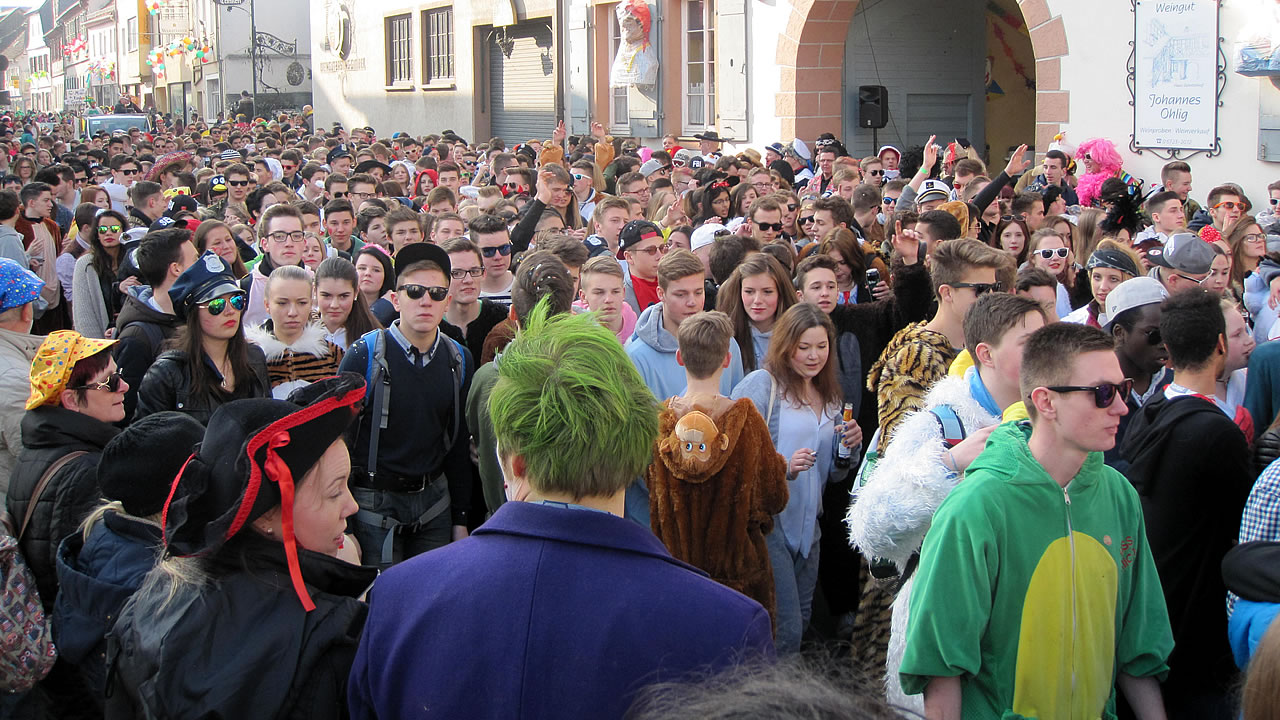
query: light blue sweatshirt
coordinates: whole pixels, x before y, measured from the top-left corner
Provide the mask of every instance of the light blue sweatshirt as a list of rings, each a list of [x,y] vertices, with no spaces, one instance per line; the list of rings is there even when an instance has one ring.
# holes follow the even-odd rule
[[[625,349],[648,387],[660,401],[682,394],[687,386],[685,370],[676,360],[678,340],[662,326],[662,303],[657,303],[643,311],[638,319],[634,333],[626,344]],[[744,376],[740,350],[735,340],[730,339],[731,363],[721,376],[720,393],[728,397]]]

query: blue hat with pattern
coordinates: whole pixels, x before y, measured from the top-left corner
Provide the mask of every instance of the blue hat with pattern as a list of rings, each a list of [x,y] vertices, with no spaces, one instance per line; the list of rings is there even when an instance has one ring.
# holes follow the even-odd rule
[[[0,258],[0,311],[4,311],[31,303],[38,297],[45,284],[38,276],[12,259],[6,258]]]
[[[205,251],[203,255],[180,275],[168,292],[176,314],[179,320],[185,321],[187,314],[197,305],[227,294],[241,292],[241,288],[229,267],[220,257],[211,251]]]

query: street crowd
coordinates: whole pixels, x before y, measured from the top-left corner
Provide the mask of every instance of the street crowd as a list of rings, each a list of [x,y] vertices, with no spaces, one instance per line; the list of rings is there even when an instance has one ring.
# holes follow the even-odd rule
[[[1191,164],[1172,160],[1155,179],[1133,177],[1111,140],[1058,138],[1032,161],[1025,145],[987,164],[976,147],[935,137],[856,158],[835,135],[738,148],[712,131],[646,146],[591,125],[589,134],[470,141],[451,130],[423,136],[394,129],[315,127],[310,112],[210,123],[153,115],[144,127],[87,135],[72,114],[0,116],[0,486],[6,511],[0,538],[0,718],[1081,718],[1280,719],[1280,357],[1280,186],[1194,188]]]

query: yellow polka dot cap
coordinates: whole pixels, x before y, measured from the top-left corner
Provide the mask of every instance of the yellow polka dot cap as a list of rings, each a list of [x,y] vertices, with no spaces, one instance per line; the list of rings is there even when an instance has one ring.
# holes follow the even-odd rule
[[[42,405],[57,403],[62,391],[66,389],[69,378],[76,363],[115,344],[116,340],[86,338],[75,331],[65,330],[51,333],[38,348],[30,373],[31,390],[25,409],[30,410]]]

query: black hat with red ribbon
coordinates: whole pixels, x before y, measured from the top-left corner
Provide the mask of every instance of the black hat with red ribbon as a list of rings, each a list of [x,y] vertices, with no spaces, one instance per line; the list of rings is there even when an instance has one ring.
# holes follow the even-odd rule
[[[178,557],[211,555],[271,508],[281,507],[283,544],[294,589],[307,612],[315,608],[302,577],[294,528],[293,508],[296,485],[357,417],[366,392],[364,378],[354,372],[321,380],[295,392],[289,400],[253,399],[230,402],[213,412],[202,442],[174,480],[163,513],[162,522],[166,552]]]

